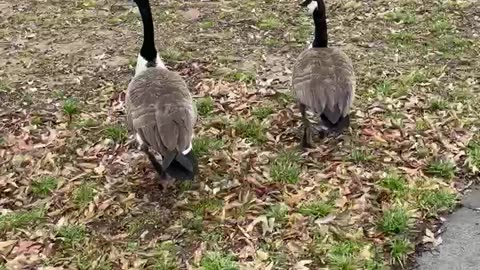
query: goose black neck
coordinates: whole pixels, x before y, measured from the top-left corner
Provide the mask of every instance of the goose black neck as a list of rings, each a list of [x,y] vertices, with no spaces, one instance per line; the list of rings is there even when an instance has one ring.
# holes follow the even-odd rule
[[[155,47],[154,34],[154,27],[152,15],[150,5],[148,0],[135,0],[139,9],[142,19],[144,31],[144,35],[143,44],[141,49],[140,54],[150,65],[155,63],[157,56],[157,52]]]
[[[312,47],[327,47],[328,45],[328,40],[327,27],[325,5],[323,0],[318,0],[317,3],[318,3],[318,7],[314,10],[313,15],[313,16],[315,27],[314,41],[313,42]]]

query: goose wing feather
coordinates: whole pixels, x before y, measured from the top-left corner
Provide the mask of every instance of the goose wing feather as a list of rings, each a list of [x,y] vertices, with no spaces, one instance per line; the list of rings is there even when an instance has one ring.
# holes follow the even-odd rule
[[[126,101],[127,109],[127,122],[131,129],[139,135],[143,142],[163,156],[174,151],[181,152],[187,149],[190,145],[193,134],[193,129],[196,118],[191,96],[183,79],[176,73],[163,69],[150,69],[133,79],[128,88]]]
[[[331,122],[336,123],[341,116],[347,116],[353,101],[356,83],[352,62],[345,53],[336,48],[310,48],[301,53],[297,61],[294,66],[292,78],[292,89],[295,96],[299,102],[309,107],[317,113],[326,115]]]

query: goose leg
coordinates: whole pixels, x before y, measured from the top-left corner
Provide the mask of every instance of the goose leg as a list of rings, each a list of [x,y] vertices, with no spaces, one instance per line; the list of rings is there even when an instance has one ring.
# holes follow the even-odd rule
[[[303,148],[311,148],[312,146],[312,137],[311,124],[307,117],[306,112],[306,106],[303,104],[299,104],[300,110],[302,115],[303,129],[304,129],[303,132],[302,141],[301,143]]]
[[[147,146],[143,145],[142,147],[142,151],[146,154],[149,160],[152,164],[159,177],[161,187],[165,190],[167,188],[175,182],[175,179],[171,178],[170,176],[166,174],[161,165],[157,160],[153,154],[149,151]]]

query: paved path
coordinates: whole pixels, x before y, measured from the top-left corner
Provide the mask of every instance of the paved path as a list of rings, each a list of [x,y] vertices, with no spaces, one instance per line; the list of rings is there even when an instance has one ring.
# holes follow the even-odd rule
[[[419,266],[415,270],[480,270],[480,187],[478,187],[468,194],[463,201],[464,207],[458,210],[448,217],[446,224],[446,230],[442,237],[444,242],[433,251],[424,253],[417,261]]]

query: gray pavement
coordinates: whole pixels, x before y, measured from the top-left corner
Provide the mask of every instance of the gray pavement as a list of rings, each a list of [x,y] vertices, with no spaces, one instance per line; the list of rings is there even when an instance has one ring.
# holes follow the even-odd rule
[[[445,224],[446,230],[442,236],[443,242],[432,251],[428,251],[422,254],[417,260],[418,265],[417,270],[480,270],[480,187],[477,187],[467,194],[463,201],[464,207],[458,210],[449,216]]]

